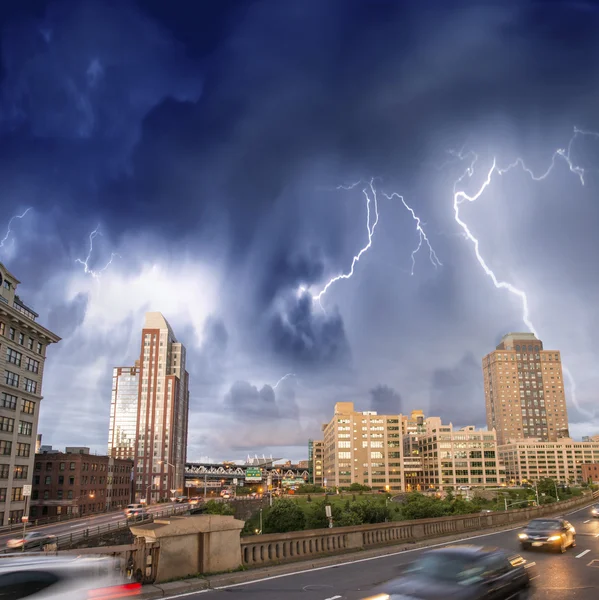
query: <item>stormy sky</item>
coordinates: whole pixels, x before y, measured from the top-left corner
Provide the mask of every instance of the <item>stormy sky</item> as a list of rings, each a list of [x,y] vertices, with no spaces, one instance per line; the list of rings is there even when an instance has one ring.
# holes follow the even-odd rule
[[[162,311],[188,350],[191,396],[188,459],[242,459],[253,453],[305,459],[309,437],[317,438],[336,401],[353,401],[359,410],[406,412],[418,408],[458,425],[485,425],[481,359],[509,331],[525,331],[523,292],[528,318],[547,348],[560,349],[573,379],[566,386],[573,437],[598,433],[599,271],[596,265],[599,175],[598,41],[599,10],[586,2],[319,0],[173,1],[28,1],[0,6],[0,240],[0,260],[21,280],[20,295],[63,340],[47,353],[40,431],[53,446],[84,445],[106,452],[112,366],[133,364],[146,311]],[[350,272],[321,293],[330,279]]]

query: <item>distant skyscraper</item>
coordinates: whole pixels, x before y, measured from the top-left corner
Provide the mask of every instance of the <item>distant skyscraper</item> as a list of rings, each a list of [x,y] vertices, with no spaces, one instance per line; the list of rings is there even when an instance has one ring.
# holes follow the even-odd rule
[[[117,367],[113,369],[113,376],[108,449],[108,455],[114,458],[135,459],[138,407],[139,383],[139,360],[135,367]]]
[[[503,337],[496,350],[484,357],[482,363],[488,429],[496,428],[498,444],[505,444],[509,439],[538,438],[545,441],[552,441],[569,436],[567,412],[564,389],[561,359],[559,351],[543,349],[543,343],[531,333],[509,333]]]
[[[169,498],[173,489],[183,493],[188,428],[189,378],[186,369],[186,351],[184,346],[177,341],[170,326],[161,313],[151,312],[146,314],[145,326],[142,332],[141,351],[139,362],[139,387],[137,413],[135,472],[136,498],[156,501],[162,498]]]

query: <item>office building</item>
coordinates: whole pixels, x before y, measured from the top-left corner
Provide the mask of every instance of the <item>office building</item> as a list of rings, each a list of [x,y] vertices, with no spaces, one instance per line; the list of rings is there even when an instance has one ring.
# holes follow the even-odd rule
[[[139,381],[139,360],[134,367],[117,367],[113,369],[112,389],[108,447],[108,455],[112,457],[134,459],[135,457],[138,411]]]
[[[407,491],[417,491],[438,490],[455,492],[461,488],[482,487],[495,487],[505,482],[505,473],[497,458],[497,450],[496,435],[494,431],[478,430],[473,426],[468,426],[457,429],[451,424],[442,424],[440,417],[424,418],[422,414],[417,416],[419,430],[405,435],[403,439],[404,451],[404,469]]]
[[[186,369],[186,351],[184,346],[178,342],[170,326],[161,313],[151,312],[146,314],[141,343],[141,353],[139,359],[139,386],[136,431],[135,474],[136,498],[150,503],[183,493],[188,427],[189,389],[189,378]]]
[[[395,491],[403,490],[402,442],[401,433],[401,415],[378,415],[375,411],[356,412],[352,402],[340,402],[335,404],[334,415],[330,422],[324,425],[323,482],[326,487],[348,487],[353,483],[358,483],[375,489]]]
[[[323,486],[323,448],[324,442],[321,440],[309,440],[308,465],[309,479],[310,483],[319,486]]]
[[[25,510],[24,486],[32,483],[33,468],[42,390],[42,381],[47,348],[51,344],[60,341],[59,337],[36,322],[38,315],[22,301],[16,292],[20,282],[0,262],[0,526],[20,522]]]
[[[588,464],[581,464],[581,470],[582,482],[597,484],[599,483],[599,463],[590,463]]]
[[[552,441],[569,437],[568,422],[560,351],[552,350],[544,350],[542,342],[531,333],[511,333],[504,336],[496,349],[483,358],[482,365],[488,430],[496,429],[498,445],[505,444],[509,441],[530,438]]]
[[[91,455],[80,447],[76,453],[62,452],[43,453],[35,455],[35,466],[33,476],[33,486],[29,514],[32,519],[74,514],[84,515],[122,508],[131,502],[132,494],[132,482],[131,477],[134,461],[102,456]]]
[[[514,440],[507,444],[498,446],[499,459],[505,467],[506,475],[506,481],[511,484],[517,484],[533,482],[543,478],[550,478],[560,483],[582,483],[586,481],[584,467],[599,462],[599,441],[593,442],[578,442],[568,438],[561,438],[552,442],[545,441],[538,439]]]

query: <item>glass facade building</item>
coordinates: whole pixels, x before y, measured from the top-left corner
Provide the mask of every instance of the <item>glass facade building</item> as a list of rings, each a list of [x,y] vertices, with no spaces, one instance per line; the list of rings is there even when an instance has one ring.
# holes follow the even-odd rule
[[[108,450],[108,455],[115,458],[134,459],[135,455],[135,444],[137,425],[138,399],[139,391],[139,365],[132,367],[118,367],[113,369],[113,373]]]

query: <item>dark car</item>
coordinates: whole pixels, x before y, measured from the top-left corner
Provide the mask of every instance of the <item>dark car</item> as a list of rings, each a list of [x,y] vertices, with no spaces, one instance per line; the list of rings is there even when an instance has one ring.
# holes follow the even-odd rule
[[[42,549],[45,545],[54,544],[56,541],[56,536],[34,531],[25,533],[25,535],[17,538],[9,539],[6,544],[8,549]]]
[[[599,504],[596,504],[591,507],[591,516],[594,518],[599,518]]]
[[[415,600],[502,600],[528,597],[532,578],[526,560],[522,557],[497,548],[466,545],[457,545],[428,551],[408,567],[401,576],[382,585],[370,599],[401,600],[408,598]]]
[[[518,535],[522,549],[527,550],[533,548],[545,548],[554,549],[564,553],[568,547],[576,547],[576,533],[575,529],[566,519],[560,518],[538,518],[530,521],[523,532],[519,533]]]

